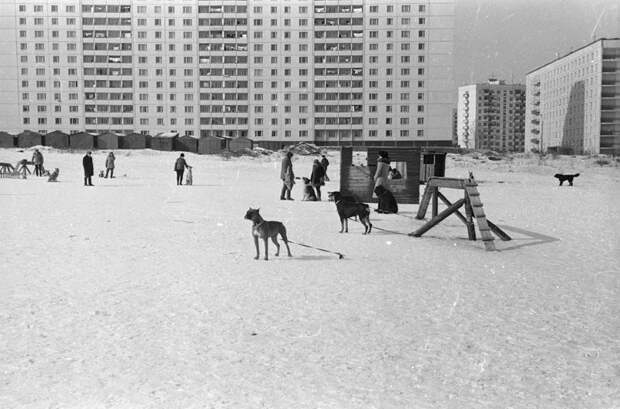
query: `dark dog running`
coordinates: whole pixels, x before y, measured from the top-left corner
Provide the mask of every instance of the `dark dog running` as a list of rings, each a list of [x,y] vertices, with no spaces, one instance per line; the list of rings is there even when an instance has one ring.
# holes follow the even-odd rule
[[[255,260],[260,258],[258,239],[263,238],[265,250],[264,259],[268,261],[268,239],[271,239],[276,247],[276,251],[275,256],[279,256],[280,246],[277,239],[279,233],[286,246],[289,257],[292,257],[288,244],[288,242],[285,225],[278,221],[266,221],[259,215],[259,209],[255,209],[249,208],[244,218],[253,221],[252,234],[256,249],[256,253]]]
[[[339,233],[348,232],[348,219],[352,217],[357,216],[365,228],[364,234],[370,234],[372,227],[369,217],[370,213],[370,209],[368,205],[363,203],[344,200],[342,195],[337,191],[333,192],[328,192],[328,197],[334,200],[341,223],[341,229]]]
[[[575,174],[568,174],[566,175],[557,173],[553,176],[559,180],[559,185],[562,186],[564,182],[564,181],[568,181],[569,185],[573,187],[573,179],[579,176],[580,175],[579,173]]]

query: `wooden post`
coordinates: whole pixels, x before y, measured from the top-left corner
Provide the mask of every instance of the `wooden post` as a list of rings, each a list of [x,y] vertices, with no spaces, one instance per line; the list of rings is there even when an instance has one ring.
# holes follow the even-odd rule
[[[433,187],[432,206],[432,216],[433,218],[437,216],[438,212],[438,191],[439,191],[438,187]]]
[[[473,211],[470,199],[466,191],[464,193],[465,204],[466,222],[469,240],[475,241],[476,239],[475,227],[473,219]]]

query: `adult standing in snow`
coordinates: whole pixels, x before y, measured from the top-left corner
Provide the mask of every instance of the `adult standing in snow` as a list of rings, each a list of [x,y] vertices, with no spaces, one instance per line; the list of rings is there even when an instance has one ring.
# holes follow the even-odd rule
[[[42,153],[37,149],[36,148],[33,154],[32,161],[34,165],[35,176],[43,176],[43,163],[44,161]]]
[[[293,153],[289,151],[282,160],[281,167],[281,180],[283,181],[283,185],[281,191],[280,200],[293,200],[291,197],[291,193],[294,183],[295,185],[294,178],[295,178],[291,159]]]
[[[387,189],[389,189],[388,180],[390,165],[389,155],[388,155],[387,151],[382,150],[378,152],[377,167],[374,177],[375,184],[373,190],[373,195],[375,195],[374,191],[377,186],[383,186]]]
[[[316,190],[317,194],[317,200],[321,202],[321,192],[320,188],[324,183],[324,174],[325,176],[324,170],[321,164],[318,159],[315,159],[313,163],[313,167],[311,172],[310,181],[312,185]]]
[[[108,174],[110,174],[110,178],[114,178],[113,173],[114,173],[115,163],[115,156],[112,151],[107,155],[105,166],[106,164],[106,169],[105,178],[108,178]]]
[[[181,153],[179,157],[177,159],[175,163],[174,170],[176,171],[177,177],[177,185],[182,185],[183,177],[184,172],[185,168],[189,168],[189,166],[186,161],[184,157],[184,153]]]
[[[93,161],[91,155],[91,151],[88,151],[84,157],[83,158],[84,180],[84,185],[87,186],[93,186],[91,177],[92,178],[94,171]]]
[[[324,179],[325,181],[329,181],[330,180],[326,172],[329,165],[329,162],[325,154],[323,154],[321,159],[320,162],[323,168],[324,174]]]

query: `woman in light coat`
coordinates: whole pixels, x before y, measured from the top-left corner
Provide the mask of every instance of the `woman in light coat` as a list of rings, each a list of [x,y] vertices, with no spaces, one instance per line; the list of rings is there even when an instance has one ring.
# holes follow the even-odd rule
[[[387,189],[389,189],[388,178],[390,166],[390,162],[389,157],[387,152],[382,150],[383,151],[379,151],[379,157],[377,161],[377,168],[374,177],[374,181],[373,196],[374,194],[374,189],[378,186],[383,186]]]
[[[113,173],[114,173],[115,163],[115,157],[112,151],[107,156],[105,164],[106,166],[106,171],[105,178],[108,178],[109,173],[111,178],[114,178]]]

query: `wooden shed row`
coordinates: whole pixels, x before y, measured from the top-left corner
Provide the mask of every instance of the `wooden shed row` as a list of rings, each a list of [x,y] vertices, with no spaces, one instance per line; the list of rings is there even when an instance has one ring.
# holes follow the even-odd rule
[[[198,139],[187,135],[181,136],[175,132],[162,133],[152,136],[139,133],[133,133],[125,135],[108,132],[97,135],[84,132],[69,134],[59,131],[43,134],[27,130],[15,136],[5,132],[0,132],[0,147],[16,147],[25,148],[39,145],[57,148],[82,149],[142,149],[149,148],[164,151],[180,151],[204,154],[211,154],[229,150],[236,151],[253,148],[253,141],[245,137],[235,138],[230,138],[210,136]]]

